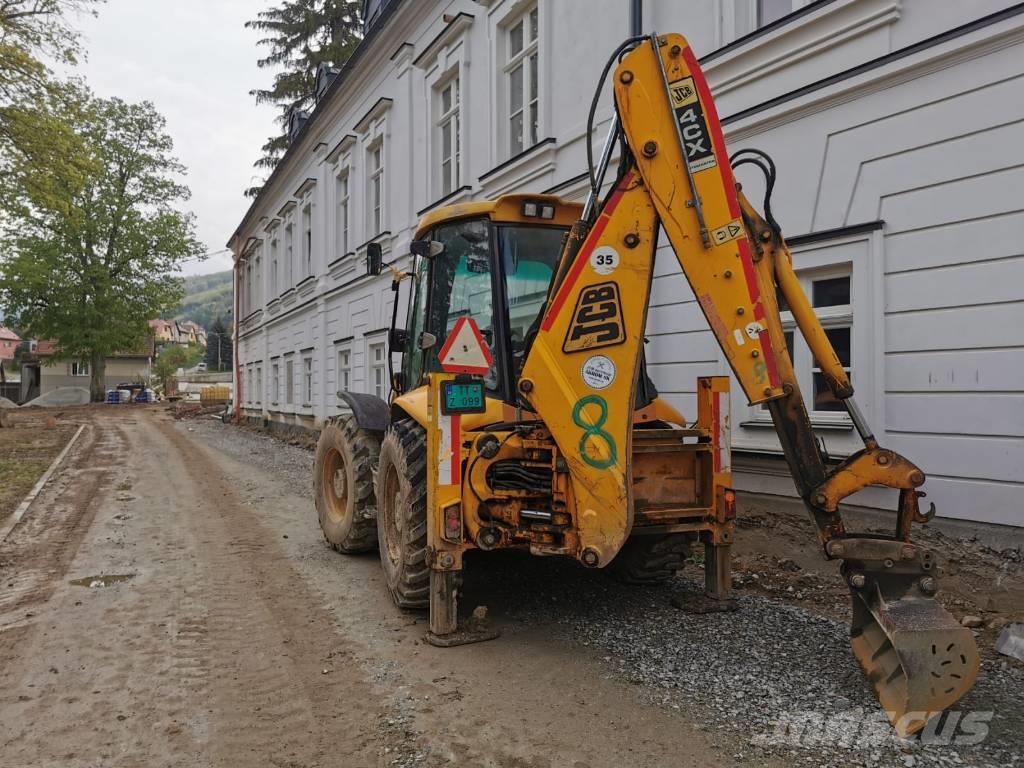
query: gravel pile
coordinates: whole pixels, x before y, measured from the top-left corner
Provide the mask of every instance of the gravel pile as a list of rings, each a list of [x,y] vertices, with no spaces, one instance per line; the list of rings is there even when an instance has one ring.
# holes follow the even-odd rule
[[[946,744],[896,740],[850,650],[847,627],[784,601],[740,595],[738,612],[692,615],[671,606],[670,599],[700,592],[698,583],[685,577],[655,588],[626,587],[566,560],[533,558],[509,552],[468,554],[463,610],[484,604],[503,627],[507,642],[516,642],[517,627],[542,627],[563,642],[575,644],[605,667],[609,676],[637,685],[642,696],[659,706],[682,711],[739,763],[759,764],[769,757],[797,765],[832,766],[1003,766],[1024,764],[1024,665],[995,656],[986,649],[978,684],[958,706],[963,718],[974,717],[973,725],[940,723],[937,736],[989,732],[980,744]],[[197,426],[212,446],[263,471],[273,473],[293,489],[310,488],[312,453],[253,431],[206,423]]]

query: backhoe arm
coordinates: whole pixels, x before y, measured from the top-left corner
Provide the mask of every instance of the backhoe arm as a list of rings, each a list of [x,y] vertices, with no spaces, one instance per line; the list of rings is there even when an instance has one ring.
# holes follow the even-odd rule
[[[632,518],[629,464],[633,401],[640,362],[658,225],[666,234],[699,305],[749,403],[767,403],[795,484],[815,523],[826,558],[843,560],[842,572],[853,590],[852,646],[898,733],[918,732],[931,716],[954,703],[974,684],[979,662],[973,637],[934,600],[936,563],[933,554],[910,541],[911,524],[928,520],[917,505],[924,472],[899,454],[880,447],[853,399],[853,387],[793,272],[790,254],[768,207],[762,217],[738,190],[713,101],[694,54],[681,35],[635,39],[613,74],[617,113],[598,177],[602,175],[619,129],[626,144],[620,177],[600,207],[593,196],[586,209],[597,214],[583,219],[573,230],[520,381],[521,392],[543,419],[569,461],[574,490],[581,503],[580,546],[593,550],[594,564],[605,565],[629,534]],[[865,447],[831,469],[819,449],[788,355],[775,290],[782,294],[833,395],[844,404]],[[900,491],[892,535],[847,533],[838,510],[841,500],[872,484]]]
[[[714,104],[693,52],[681,36],[653,37],[624,57],[615,76],[616,100],[625,135],[675,253],[719,342],[751,404],[766,401],[796,485],[816,525],[826,557],[839,559],[853,595],[852,646],[897,731],[904,735],[921,729],[932,715],[956,702],[973,684],[980,663],[973,637],[934,600],[936,563],[932,553],[910,542],[911,523],[928,521],[917,505],[925,474],[905,457],[880,447],[855,402],[852,385],[798,281],[781,230],[771,217],[767,196],[765,218],[752,207],[735,183]],[[789,358],[776,299],[776,289],[785,300],[833,395],[845,406],[865,447],[831,470],[822,458]],[[871,484],[900,491],[894,532],[887,536],[847,533],[839,513],[840,501]],[[771,191],[775,167],[763,153],[747,150],[747,157],[759,158]],[[750,303],[737,299],[736,282],[745,284]]]

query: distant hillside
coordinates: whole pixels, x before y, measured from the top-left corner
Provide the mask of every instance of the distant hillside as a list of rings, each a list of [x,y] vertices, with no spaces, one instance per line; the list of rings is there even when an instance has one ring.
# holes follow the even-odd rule
[[[232,270],[202,275],[185,277],[185,295],[181,307],[173,314],[174,319],[194,321],[208,330],[219,315],[229,327],[232,316]]]

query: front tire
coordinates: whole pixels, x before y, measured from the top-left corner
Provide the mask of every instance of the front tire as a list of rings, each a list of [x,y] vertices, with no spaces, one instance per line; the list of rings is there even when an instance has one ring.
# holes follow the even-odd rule
[[[373,476],[380,449],[380,441],[373,433],[360,429],[353,416],[342,416],[329,420],[322,430],[317,444],[314,468],[314,499],[321,529],[326,540],[337,551],[348,554],[371,551],[376,543],[376,501],[373,484]]]
[[[405,609],[421,609],[429,605],[430,571],[427,561],[426,480],[426,435],[423,429],[412,420],[405,419],[392,424],[381,443],[380,458],[375,480],[376,496],[378,500],[377,535],[382,568],[389,591],[396,606]]]

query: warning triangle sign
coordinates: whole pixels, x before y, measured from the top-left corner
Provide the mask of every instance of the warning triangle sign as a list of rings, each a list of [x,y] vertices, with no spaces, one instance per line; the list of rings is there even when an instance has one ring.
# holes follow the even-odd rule
[[[476,322],[470,317],[461,317],[457,321],[439,353],[439,361],[443,370],[450,373],[465,373],[482,375],[487,373],[493,363],[493,357],[483,338]]]

